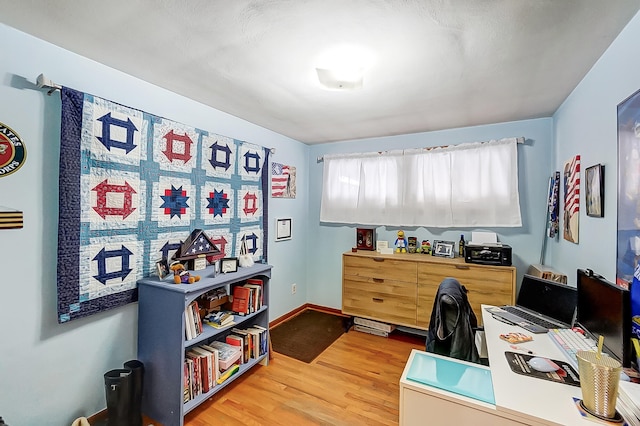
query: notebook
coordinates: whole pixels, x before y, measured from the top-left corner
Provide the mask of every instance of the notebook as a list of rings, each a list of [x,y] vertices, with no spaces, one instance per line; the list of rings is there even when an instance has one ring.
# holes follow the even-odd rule
[[[533,333],[545,333],[551,328],[571,328],[575,319],[577,300],[577,290],[573,287],[526,274],[523,278],[515,305],[487,308],[490,313],[498,320],[519,326]]]

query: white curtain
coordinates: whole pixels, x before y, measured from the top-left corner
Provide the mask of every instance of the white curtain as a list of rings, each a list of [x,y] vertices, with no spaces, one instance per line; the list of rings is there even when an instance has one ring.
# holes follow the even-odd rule
[[[519,205],[517,155],[516,138],[510,138],[497,141],[463,144],[451,147],[377,153],[330,155],[324,157],[323,189],[320,218],[322,222],[351,223],[371,225],[446,227],[514,227],[522,225]]]

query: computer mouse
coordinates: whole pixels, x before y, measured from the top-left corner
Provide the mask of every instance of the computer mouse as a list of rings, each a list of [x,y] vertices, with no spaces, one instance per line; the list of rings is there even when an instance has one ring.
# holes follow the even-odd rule
[[[561,368],[555,363],[548,358],[538,357],[534,357],[529,359],[528,363],[531,368],[537,371],[542,372],[551,372],[559,370]]]

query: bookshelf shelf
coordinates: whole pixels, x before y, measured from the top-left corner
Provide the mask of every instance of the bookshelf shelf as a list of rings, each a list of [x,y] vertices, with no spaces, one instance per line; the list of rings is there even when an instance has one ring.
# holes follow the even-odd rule
[[[175,284],[167,279],[161,280],[157,277],[150,277],[138,281],[139,293],[138,332],[138,358],[145,364],[145,387],[143,397],[143,413],[166,426],[183,425],[183,416],[215,394],[239,377],[248,372],[258,363],[266,365],[268,361],[268,353],[249,360],[240,366],[239,371],[221,384],[217,384],[209,391],[184,402],[184,370],[185,352],[193,347],[216,340],[223,341],[233,328],[257,325],[268,329],[269,282],[271,275],[271,265],[255,264],[247,268],[239,268],[237,272],[214,275],[212,266],[200,272],[201,280],[192,284]],[[225,286],[228,292],[234,284],[239,284],[251,278],[260,278],[263,282],[263,306],[255,312],[242,316],[236,314],[234,324],[219,329],[208,325],[203,325],[203,332],[188,341],[185,337],[185,310],[189,304],[205,293]]]

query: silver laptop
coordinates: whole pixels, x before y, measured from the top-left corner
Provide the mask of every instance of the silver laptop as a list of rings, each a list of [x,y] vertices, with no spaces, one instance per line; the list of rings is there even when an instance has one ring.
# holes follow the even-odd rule
[[[577,300],[577,290],[573,287],[525,274],[522,281],[515,306],[509,305],[498,307],[486,308],[495,319],[519,326],[533,333],[544,333],[553,328],[571,328],[575,320]]]

